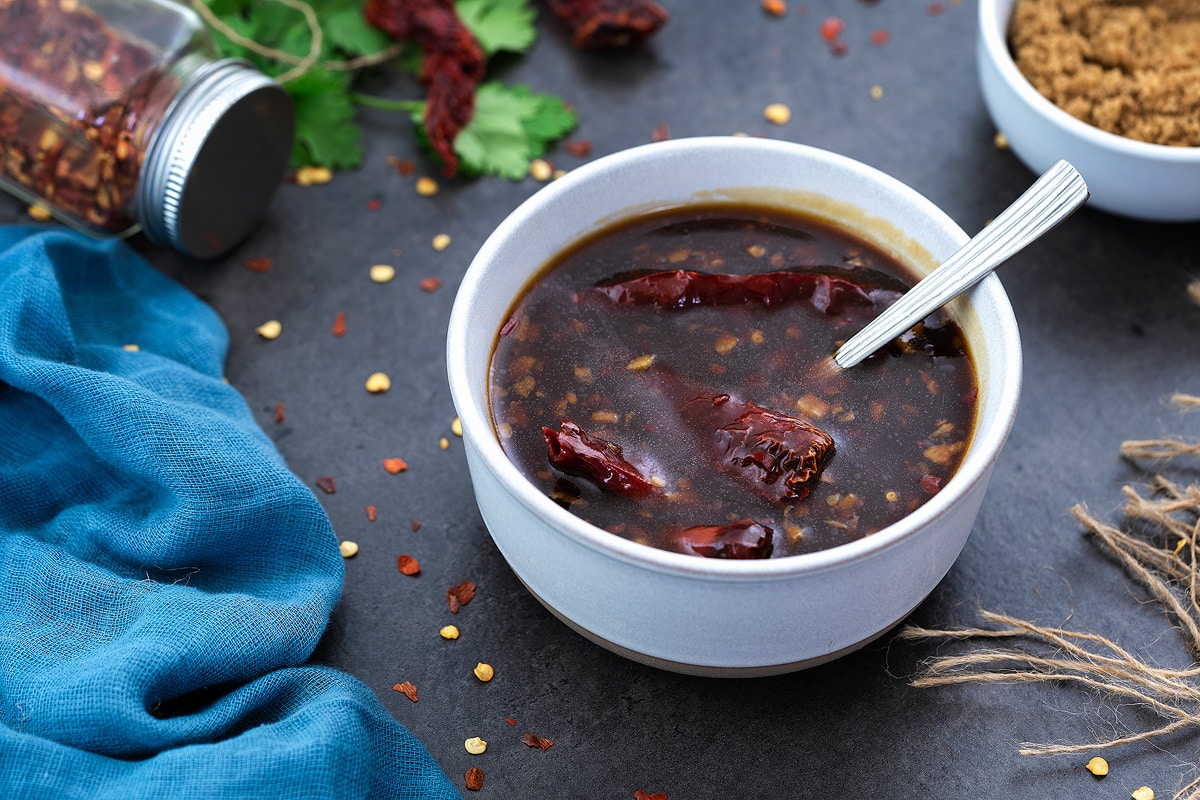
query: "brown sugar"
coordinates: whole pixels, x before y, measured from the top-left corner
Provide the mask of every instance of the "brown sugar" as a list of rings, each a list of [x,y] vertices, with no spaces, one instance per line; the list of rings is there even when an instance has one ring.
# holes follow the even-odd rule
[[[1109,132],[1132,139],[1165,145],[1200,147],[1200,2],[1196,0],[1017,0],[1009,31],[1009,44],[1018,68],[1041,94],[1078,119]]]

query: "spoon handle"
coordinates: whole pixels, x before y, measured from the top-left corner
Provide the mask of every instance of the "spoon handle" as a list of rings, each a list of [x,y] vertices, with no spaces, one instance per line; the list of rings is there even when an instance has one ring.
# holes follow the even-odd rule
[[[845,368],[854,366],[957,295],[969,288],[1061,222],[1087,200],[1089,192],[1083,178],[1071,164],[1061,159],[1035,181],[1016,201],[1002,212],[976,236],[911,288],[898,300],[837,349],[833,357],[838,366]]]

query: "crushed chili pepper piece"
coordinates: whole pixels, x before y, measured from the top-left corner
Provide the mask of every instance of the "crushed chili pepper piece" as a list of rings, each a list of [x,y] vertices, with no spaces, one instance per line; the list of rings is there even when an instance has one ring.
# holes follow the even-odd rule
[[[418,701],[417,687],[407,680],[396,684],[391,688],[395,691],[402,693],[414,703]]]
[[[558,430],[547,427],[542,428],[550,463],[564,473],[583,478],[612,493],[628,496],[642,496],[656,491],[653,483],[624,458],[621,446],[597,436],[588,435],[574,422],[563,420]]]
[[[422,526],[422,522],[418,519],[414,519],[410,521],[410,528],[414,533],[419,531]]]
[[[940,15],[946,11],[946,5],[942,2],[930,2],[926,7],[927,13],[932,16]]]
[[[841,19],[834,16],[829,16],[821,24],[819,29],[821,38],[828,43],[832,43],[836,41],[844,30],[845,22]]]
[[[409,465],[401,458],[385,458],[383,462],[384,469],[391,474],[398,474],[407,470]]]
[[[285,405],[281,402],[275,404],[274,411],[274,420],[275,424],[281,424],[285,421],[286,413]]]
[[[458,613],[460,607],[467,605],[474,598],[477,587],[475,583],[469,580],[466,580],[459,584],[451,587],[447,590],[446,597],[447,603],[450,609],[451,613]]]
[[[268,271],[273,265],[273,259],[265,257],[247,259],[244,263],[246,267],[252,271],[260,273]]]
[[[474,116],[476,88],[484,74],[487,59],[474,36],[456,13],[452,0],[367,0],[364,11],[367,22],[398,40],[415,42],[420,45],[423,55],[419,79],[427,91],[424,126],[431,145],[444,162],[446,175],[452,176],[457,172],[458,158],[454,150],[454,142],[458,134]]]
[[[327,494],[336,494],[336,479],[331,476],[323,476],[316,479],[315,485]]]
[[[367,207],[369,211],[377,211],[381,209],[382,205],[382,199],[375,197],[369,199],[367,203]]]
[[[397,561],[399,572],[407,576],[414,576],[419,574],[421,570],[418,560],[407,554],[402,554],[398,556]]]
[[[341,337],[345,335],[346,329],[346,316],[344,311],[336,311],[334,322],[332,328],[332,332],[335,337]]]
[[[516,724],[516,720],[512,718],[505,718],[505,722],[511,726],[515,726]]]
[[[592,154],[593,148],[593,143],[589,140],[571,140],[563,144],[564,149],[573,156],[584,158],[588,157]]]
[[[931,496],[935,494],[939,491],[941,482],[939,478],[933,475],[927,474],[920,479],[920,485],[921,489]]]
[[[485,774],[483,770],[478,767],[471,767],[465,771],[464,776],[465,785],[468,790],[475,791],[481,790],[484,784]]]
[[[366,516],[368,521],[373,522],[377,520],[378,514],[378,510],[376,506],[372,505],[366,505]]]
[[[655,34],[669,19],[667,12],[660,6],[650,0],[547,0],[547,4],[553,13],[563,21],[571,32],[574,46],[583,49],[617,48],[637,45]]]
[[[660,142],[669,140],[671,136],[670,128],[668,123],[662,122],[653,129],[650,137],[652,142]]]
[[[425,277],[420,280],[419,285],[422,290],[428,292],[433,292],[440,288],[442,284],[441,279],[436,277]]]
[[[786,15],[787,11],[787,6],[784,0],[761,0],[761,8],[768,14],[777,17],[782,17]]]
[[[539,748],[544,751],[552,747],[554,743],[552,740],[538,736],[532,733],[525,733],[521,738],[522,743],[531,748]]]
[[[415,172],[416,166],[415,162],[410,159],[403,159],[396,156],[386,156],[386,162],[396,170],[399,175],[406,176]]]
[[[668,795],[664,792],[651,793],[641,790],[637,790],[634,795],[634,800],[668,800]]]
[[[890,41],[891,35],[889,31],[885,29],[876,29],[871,32],[870,37],[871,43],[877,46],[882,46]]]

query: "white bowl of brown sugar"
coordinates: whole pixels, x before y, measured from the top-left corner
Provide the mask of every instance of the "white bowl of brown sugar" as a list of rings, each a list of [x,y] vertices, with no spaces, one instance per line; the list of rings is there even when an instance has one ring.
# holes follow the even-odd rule
[[[1089,206],[1136,219],[1171,222],[1200,221],[1200,4],[1192,0],[1147,0],[1136,4],[1114,0],[980,0],[977,58],[983,97],[994,122],[1017,156],[1033,171],[1039,174],[1060,158],[1070,161],[1081,172],[1091,191]]]
[[[701,137],[645,145],[598,159],[543,187],[505,219],[476,254],[457,293],[447,333],[448,378],[461,425],[474,495],[488,530],[513,572],[545,607],[584,637],[617,653],[664,669],[703,675],[753,676],[802,669],[860,648],[902,621],[944,578],[967,539],[1016,413],[1021,381],[1021,349],[1013,313],[999,281],[991,276],[860,365],[843,371],[831,362],[836,346],[968,239],[947,215],[911,188],[865,164],[814,147],[745,137]]]

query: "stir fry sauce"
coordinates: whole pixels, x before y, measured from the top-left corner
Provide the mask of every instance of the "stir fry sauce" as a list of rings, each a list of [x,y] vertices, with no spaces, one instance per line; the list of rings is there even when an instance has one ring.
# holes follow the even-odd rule
[[[545,493],[571,512],[616,535],[666,550],[720,558],[769,558],[812,552],[868,536],[913,511],[941,489],[959,466],[973,429],[977,391],[974,370],[960,328],[941,310],[858,366],[843,371],[831,362],[836,347],[886,308],[914,281],[904,267],[882,251],[822,221],[777,210],[739,205],[713,205],[669,210],[637,218],[586,239],[548,265],[527,288],[499,333],[492,361],[489,403],[498,437],[508,457]]]

